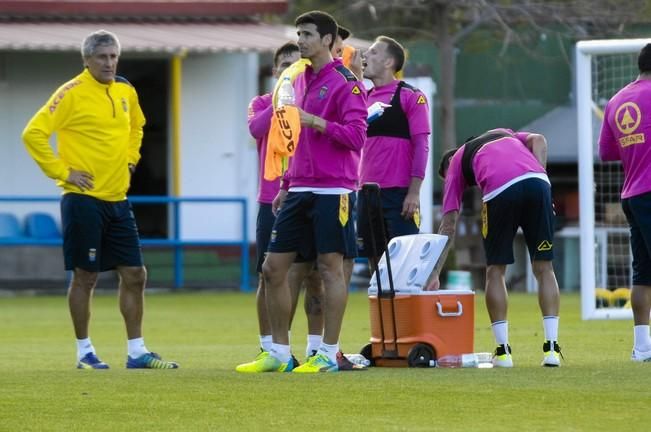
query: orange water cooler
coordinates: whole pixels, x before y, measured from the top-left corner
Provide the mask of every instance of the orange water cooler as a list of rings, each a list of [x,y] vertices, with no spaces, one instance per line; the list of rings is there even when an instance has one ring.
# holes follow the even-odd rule
[[[371,329],[370,343],[360,352],[376,366],[403,367],[430,367],[438,357],[450,354],[474,353],[474,292],[468,289],[424,291],[430,282],[434,271],[438,268],[438,260],[447,242],[447,237],[434,234],[419,234],[397,237],[388,242],[387,250],[378,263],[379,278],[374,272],[369,287],[369,310]],[[389,255],[389,267],[385,257]]]
[[[474,352],[474,292],[465,290],[441,290],[407,294],[396,293],[393,299],[387,298],[380,298],[381,311],[379,307],[377,295],[369,295],[369,308],[371,328],[370,344],[361,352],[376,366],[419,367],[430,367],[430,361],[449,354],[461,354]]]

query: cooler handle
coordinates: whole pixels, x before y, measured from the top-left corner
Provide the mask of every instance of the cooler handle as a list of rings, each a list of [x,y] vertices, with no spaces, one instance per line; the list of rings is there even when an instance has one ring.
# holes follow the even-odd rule
[[[452,317],[461,316],[463,313],[463,307],[461,302],[457,300],[457,311],[455,312],[445,312],[443,311],[443,307],[440,301],[437,301],[436,305],[439,316],[444,317]]]

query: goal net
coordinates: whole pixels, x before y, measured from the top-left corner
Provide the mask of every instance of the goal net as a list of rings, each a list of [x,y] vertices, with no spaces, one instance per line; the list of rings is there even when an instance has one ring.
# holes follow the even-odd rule
[[[641,39],[623,40],[596,40],[579,42],[576,46],[576,67],[578,147],[580,214],[580,256],[582,319],[627,319],[632,317],[629,300],[632,276],[631,271],[632,256],[630,251],[629,228],[620,205],[620,192],[623,181],[623,174],[620,162],[601,162],[598,155],[597,143],[603,119],[603,111],[608,100],[620,89],[638,76],[637,57],[640,49],[651,40]]]

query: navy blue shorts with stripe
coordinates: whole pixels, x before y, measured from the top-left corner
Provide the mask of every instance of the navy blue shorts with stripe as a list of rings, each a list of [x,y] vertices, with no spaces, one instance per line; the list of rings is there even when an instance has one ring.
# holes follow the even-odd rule
[[[306,259],[321,254],[338,252],[349,258],[354,258],[356,254],[356,238],[352,210],[355,204],[354,193],[339,195],[316,194],[311,192],[289,192],[276,219],[272,232],[269,251],[276,253],[296,252]],[[344,218],[344,223],[340,220],[340,216]]]
[[[651,192],[649,192],[622,200],[622,207],[630,227],[631,247],[633,258],[632,269],[633,267],[633,285],[640,285],[651,286]]]
[[[63,246],[65,266],[65,270],[73,270],[77,268],[91,272],[100,272],[114,269],[118,266],[143,266],[143,261],[140,241],[135,219],[131,205],[127,200],[115,202],[103,201],[87,195],[68,193],[61,198],[61,210],[63,233]]]
[[[553,259],[554,214],[553,210],[550,185],[546,181],[536,178],[530,178],[515,183],[495,197],[482,205],[482,233],[486,259],[488,265],[507,265],[514,262],[513,243],[518,227],[522,229],[529,252],[531,260],[549,261]]]
[[[374,208],[379,208],[376,195],[369,197],[371,202],[367,202],[367,198],[362,189],[358,194],[357,224],[358,240],[357,238],[358,255],[362,257],[371,257],[373,253],[372,249],[373,245],[371,236],[374,232],[377,251],[377,257],[381,256],[385,249],[384,238],[388,241],[394,237],[419,233],[419,226],[413,218],[406,220],[401,214],[404,201],[409,188],[386,188],[380,190],[380,199],[382,208],[385,230],[384,234],[380,229],[379,223],[369,221],[367,208],[369,204]]]

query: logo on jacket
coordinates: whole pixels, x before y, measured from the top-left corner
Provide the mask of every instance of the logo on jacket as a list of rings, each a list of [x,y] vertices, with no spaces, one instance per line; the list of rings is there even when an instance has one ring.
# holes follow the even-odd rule
[[[426,100],[424,96],[422,95],[421,94],[417,100],[417,104],[426,104]]]
[[[324,86],[321,87],[319,91],[319,99],[324,99],[326,96],[328,91],[328,87],[324,85]]]
[[[624,147],[635,144],[644,143],[645,139],[644,133],[632,134],[636,131],[640,124],[642,116],[639,106],[633,102],[626,102],[619,106],[615,114],[615,123],[620,132],[625,135],[618,140],[621,146]]]
[[[123,96],[121,99],[122,106],[125,113],[128,112],[128,105],[126,100]]]
[[[624,134],[629,134],[635,131],[639,125],[641,120],[641,113],[638,105],[632,102],[626,102],[617,109],[615,116],[618,129]]]
[[[352,94],[357,95],[361,94],[361,92],[358,86],[356,84],[352,89]]]
[[[77,80],[65,85],[60,92],[58,92],[56,96],[52,98],[52,101],[48,108],[50,113],[54,113],[58,105],[64,97],[69,90],[78,85],[81,84],[81,81]]]

